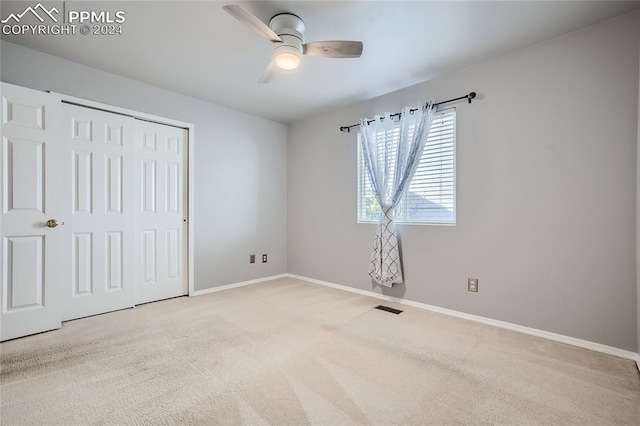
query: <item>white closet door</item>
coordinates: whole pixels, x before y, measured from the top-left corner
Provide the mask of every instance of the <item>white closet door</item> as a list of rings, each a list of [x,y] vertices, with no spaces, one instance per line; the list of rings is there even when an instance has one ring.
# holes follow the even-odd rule
[[[62,198],[66,188],[60,177],[64,161],[57,146],[61,141],[56,140],[60,106],[48,94],[1,82],[1,128],[2,144],[0,152],[1,175],[0,194],[1,209],[0,214],[0,274],[2,285],[0,297],[1,314],[0,341],[61,327],[59,287],[63,279],[63,257],[60,249],[63,245],[63,226],[55,226],[57,222],[50,222],[51,228],[45,225],[49,219],[61,222],[66,220]]]
[[[64,202],[68,219],[63,227],[65,242],[61,249],[64,254],[66,275],[63,281],[63,321],[130,307],[135,305],[134,246],[135,213],[133,200],[135,153],[135,122],[133,118],[64,103],[62,107],[63,133],[62,141],[65,147],[65,167],[61,177],[67,183],[64,195]]]
[[[186,231],[187,227],[186,193],[185,143],[188,131],[178,128],[138,120],[136,140],[139,176],[137,180],[135,198],[139,216],[136,246],[139,258],[137,276],[140,282],[137,288],[136,303],[144,303],[188,294],[188,284],[185,265],[187,245]]]

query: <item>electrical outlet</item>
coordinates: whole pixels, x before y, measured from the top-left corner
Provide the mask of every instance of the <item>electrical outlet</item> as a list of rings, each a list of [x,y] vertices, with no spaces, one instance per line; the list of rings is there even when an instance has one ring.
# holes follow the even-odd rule
[[[262,263],[267,263],[267,254],[263,254],[262,257]]]
[[[251,253],[249,262],[251,263],[255,263],[255,254],[252,254]]]
[[[476,278],[468,278],[468,291],[473,292],[478,292],[478,284],[479,280]]]

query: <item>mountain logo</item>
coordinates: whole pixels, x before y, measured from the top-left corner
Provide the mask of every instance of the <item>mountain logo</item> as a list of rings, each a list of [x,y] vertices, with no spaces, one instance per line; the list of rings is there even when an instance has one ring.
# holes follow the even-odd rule
[[[54,7],[48,10],[39,2],[35,7],[28,6],[22,13],[16,14],[12,13],[4,19],[0,21],[2,24],[6,24],[12,19],[15,23],[19,23],[22,18],[29,13],[36,17],[40,22],[45,22],[41,14],[48,16],[52,20],[57,23],[57,18],[53,15],[54,11],[57,15],[59,13],[58,9]],[[38,10],[40,13],[39,15]]]

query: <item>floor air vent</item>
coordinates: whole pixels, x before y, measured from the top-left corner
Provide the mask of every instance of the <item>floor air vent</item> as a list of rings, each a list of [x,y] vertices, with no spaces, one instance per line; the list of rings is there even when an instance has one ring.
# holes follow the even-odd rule
[[[379,305],[374,308],[377,309],[385,311],[396,314],[399,314],[403,312],[404,311],[400,310],[385,306],[381,305]]]

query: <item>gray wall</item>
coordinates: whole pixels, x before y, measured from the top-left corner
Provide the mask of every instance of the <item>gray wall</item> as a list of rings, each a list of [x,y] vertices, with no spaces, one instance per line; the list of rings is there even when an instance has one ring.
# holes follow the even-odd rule
[[[637,190],[636,231],[636,268],[637,290],[637,344],[638,360],[640,363],[640,89],[639,87],[638,102],[638,119],[637,142],[637,167],[636,171],[637,175]],[[640,34],[637,36],[640,40]],[[640,41],[638,43],[640,46]],[[640,364],[638,366],[640,369]]]
[[[362,103],[329,112],[289,126],[288,137],[288,272],[523,325],[630,350],[637,351],[636,244],[636,153],[638,116],[639,14],[635,13],[478,65]],[[376,226],[356,223],[356,133],[339,133],[338,127],[368,116],[429,99],[441,100],[465,94],[474,89],[481,97],[471,105],[457,104],[457,195],[458,217],[456,226],[400,225],[403,246],[406,284],[388,290],[373,286],[366,273]],[[466,292],[467,277],[479,277],[479,294]]]
[[[50,90],[152,114],[193,123],[195,127],[195,182],[195,286],[196,290],[287,272],[286,243],[286,126],[276,123],[94,69],[3,41],[1,41],[0,77],[2,81],[41,90]],[[248,265],[249,253],[269,253],[269,263]]]

